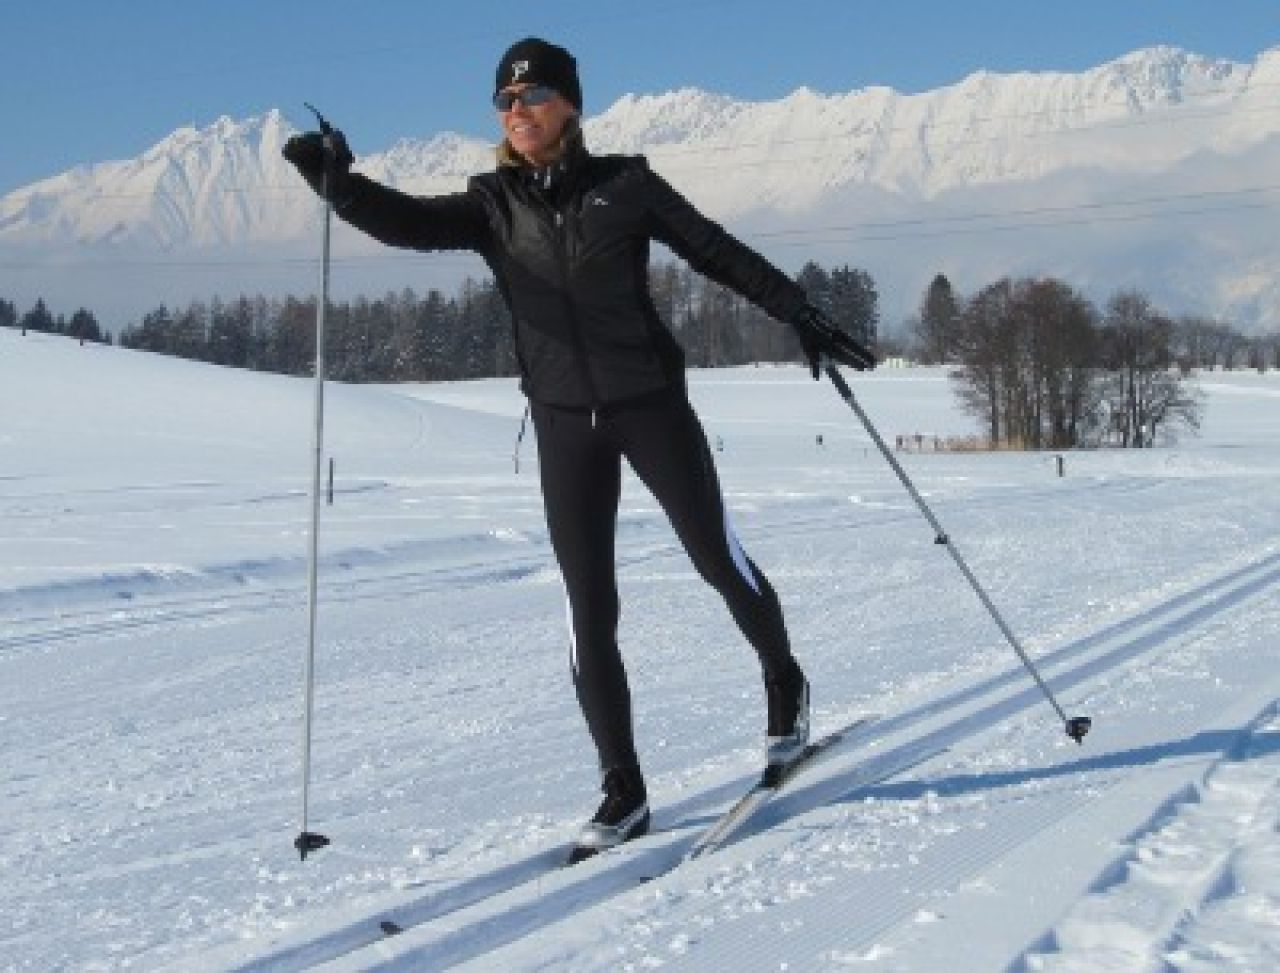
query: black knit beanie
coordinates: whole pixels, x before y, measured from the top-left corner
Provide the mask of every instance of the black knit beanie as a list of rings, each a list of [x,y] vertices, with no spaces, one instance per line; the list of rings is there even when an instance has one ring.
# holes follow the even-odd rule
[[[495,93],[508,86],[519,83],[541,84],[556,90],[581,113],[583,102],[576,61],[566,49],[538,38],[529,37],[511,46],[501,59],[496,72]]]

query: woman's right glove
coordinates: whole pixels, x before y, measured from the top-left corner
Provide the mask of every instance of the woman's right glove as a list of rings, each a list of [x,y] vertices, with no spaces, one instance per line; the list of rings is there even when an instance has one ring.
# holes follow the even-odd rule
[[[316,194],[327,198],[329,202],[339,205],[350,197],[350,168],[355,160],[340,129],[331,129],[327,135],[320,132],[309,132],[291,137],[282,149],[283,157],[295,166]],[[327,188],[324,183],[327,163],[329,167]]]
[[[808,360],[814,379],[820,378],[823,357],[859,370],[873,369],[877,363],[874,354],[856,339],[841,330],[818,308],[807,303],[791,322],[797,331],[802,348]]]

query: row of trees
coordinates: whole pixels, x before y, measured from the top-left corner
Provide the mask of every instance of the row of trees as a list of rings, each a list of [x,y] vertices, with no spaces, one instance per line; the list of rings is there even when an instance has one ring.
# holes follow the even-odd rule
[[[364,298],[333,304],[326,313],[326,363],[330,376],[349,382],[450,380],[515,374],[518,369],[509,314],[494,281],[467,280],[453,298],[433,289],[423,296],[408,289],[372,300]],[[162,305],[121,331],[118,337],[122,346],[230,366],[297,375],[310,374],[314,361],[315,299],[246,297],[230,301],[195,302],[176,310]],[[651,290],[660,315],[670,324],[693,366],[714,367],[752,362],[797,360],[801,353],[793,330],[779,324],[733,292],[700,276],[681,263],[658,265],[651,270]],[[878,299],[872,279],[863,271],[845,266],[828,270],[810,262],[797,278],[813,299],[839,321],[850,322],[866,342],[875,342],[878,320]]]
[[[49,310],[43,299],[39,298],[30,310],[20,315],[15,303],[0,298],[0,327],[21,329],[24,334],[30,331],[64,335],[77,338],[82,342],[88,341],[110,343],[110,336],[104,333],[95,316],[88,309],[80,308],[69,319],[61,314],[55,317]]]
[[[326,314],[326,359],[329,376],[349,382],[436,380],[510,374],[514,362],[508,343],[499,339],[506,314],[493,287],[468,282],[457,298],[447,299],[435,289],[422,298],[410,290],[373,300],[365,298],[330,305]],[[195,302],[174,311],[163,304],[120,332],[119,343],[126,347],[234,367],[296,375],[311,374],[315,361],[316,299],[244,297],[231,301]]]
[[[1246,336],[1228,324],[1198,315],[1184,315],[1171,319],[1171,350],[1174,362],[1182,371],[1247,368],[1263,371],[1273,368],[1280,369],[1280,333]],[[928,288],[922,298],[919,314],[909,324],[911,345],[901,350],[923,364],[941,364],[954,360],[958,333],[955,323],[961,303],[944,274],[938,274]]]
[[[1000,279],[965,300],[954,294],[944,276],[937,277],[924,295],[916,335],[933,360],[954,364],[958,395],[965,409],[982,420],[991,443],[1027,448],[1060,448],[1108,443],[1134,447],[1150,446],[1162,435],[1173,437],[1179,427],[1198,428],[1201,414],[1200,397],[1185,381],[1196,360],[1185,341],[1190,332],[1159,311],[1141,292],[1123,291],[1113,295],[1102,312],[1069,285],[1055,279]]]
[[[952,363],[962,405],[983,422],[992,443],[1030,448],[1061,448],[1112,442],[1128,446],[1150,446],[1160,434],[1198,425],[1201,404],[1184,380],[1193,370],[1218,367],[1280,367],[1280,335],[1246,338],[1231,328],[1199,317],[1169,318],[1138,292],[1118,292],[1101,311],[1069,285],[1055,279],[1001,279],[965,299],[941,274],[928,287],[912,327],[913,357],[926,363]],[[510,375],[518,370],[508,311],[493,281],[467,281],[452,298],[434,289],[421,297],[411,290],[334,304],[329,310],[326,354],[330,375],[344,381],[427,381]],[[220,364],[297,375],[310,374],[314,361],[315,299],[257,297],[154,309],[117,336],[124,346]],[[794,361],[802,356],[795,335],[733,292],[698,275],[679,262],[653,267],[650,286],[660,315],[670,324],[693,366],[714,367],[761,361]],[[796,278],[813,301],[870,345],[878,343],[878,294],[869,274],[847,265],[828,270],[810,262]],[[109,341],[91,312],[81,308],[69,319],[53,316],[42,300],[21,316],[11,302],[0,300],[0,325]]]

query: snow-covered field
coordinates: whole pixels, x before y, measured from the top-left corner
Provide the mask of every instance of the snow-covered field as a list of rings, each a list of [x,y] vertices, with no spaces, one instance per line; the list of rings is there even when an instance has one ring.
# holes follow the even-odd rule
[[[797,650],[813,681],[818,732],[863,711],[881,714],[863,747],[819,765],[770,808],[756,834],[651,881],[750,780],[763,742],[763,697],[752,655],[712,593],[700,584],[649,496],[629,481],[618,528],[625,646],[657,833],[573,870],[548,867],[599,799],[591,750],[569,686],[562,589],[544,537],[533,443],[512,463],[522,403],[512,382],[329,390],[327,444],[336,464],[335,503],[324,508],[310,824],[334,843],[301,863],[291,844],[298,831],[311,385],[0,329],[0,970],[672,970],[711,971],[1272,970],[1280,968],[1280,598],[1280,375],[1205,374],[1205,430],[1173,448],[1067,454],[1062,478],[1051,454],[903,455],[909,472],[1070,713],[1096,720],[1083,748],[1075,745],[834,390],[794,368],[749,368],[691,376],[741,538],[781,593]],[[853,381],[884,436],[971,432],[939,371],[884,370]],[[380,917],[418,924],[380,939]]]

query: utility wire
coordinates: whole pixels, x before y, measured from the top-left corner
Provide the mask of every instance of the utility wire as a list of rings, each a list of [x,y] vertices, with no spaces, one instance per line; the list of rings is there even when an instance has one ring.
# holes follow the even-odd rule
[[[989,232],[1008,232],[1097,223],[1128,223],[1235,212],[1256,208],[1258,204],[1246,198],[1280,192],[1280,183],[1232,190],[1201,191],[1101,202],[995,210],[933,217],[919,217],[752,232],[752,240],[773,240],[779,247],[842,242],[881,242]],[[313,265],[313,257],[257,257],[197,259],[120,259],[28,261],[0,259],[0,269],[24,270],[62,267],[103,270],[132,266],[155,268],[216,270],[240,267],[301,267]],[[346,265],[439,262],[466,263],[476,258],[444,252],[333,255],[332,262]],[[1113,212],[1136,207],[1186,204],[1199,201],[1224,204],[1135,213]]]
[[[882,229],[928,228],[933,225],[1061,214],[1077,214],[1083,211],[1094,211],[1120,207],[1131,207],[1184,202],[1194,200],[1229,200],[1235,197],[1269,193],[1280,191],[1280,183],[1230,190],[1218,190],[1180,193],[1113,201],[989,211],[945,216],[909,218],[815,227],[762,231],[752,234],[757,238],[773,238],[791,236],[807,236],[819,233],[860,232]],[[1163,215],[1159,213],[1134,214],[1137,219]],[[1034,225],[1052,225],[1052,220]],[[1080,222],[1090,221],[1082,218]]]

